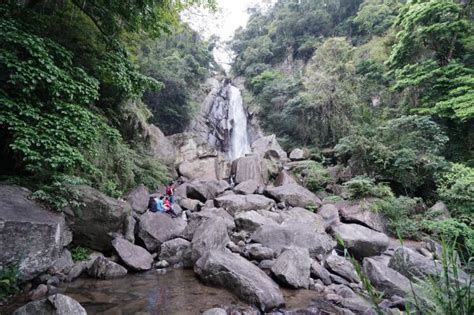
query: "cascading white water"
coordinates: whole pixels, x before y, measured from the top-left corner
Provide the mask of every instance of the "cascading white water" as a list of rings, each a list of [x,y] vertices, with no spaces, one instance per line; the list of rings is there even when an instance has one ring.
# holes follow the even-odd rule
[[[247,116],[243,106],[243,102],[240,90],[236,87],[231,85],[228,90],[229,102],[229,108],[228,121],[230,122],[231,128],[230,145],[229,156],[231,160],[234,160],[245,155],[245,154],[250,152],[250,146],[248,138],[247,123]]]

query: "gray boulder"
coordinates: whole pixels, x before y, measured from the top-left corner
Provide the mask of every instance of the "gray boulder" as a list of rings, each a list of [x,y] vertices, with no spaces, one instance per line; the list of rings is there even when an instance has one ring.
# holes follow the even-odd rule
[[[53,273],[53,274],[62,273],[66,274],[73,268],[74,264],[71,253],[66,249],[64,249],[59,258],[55,260],[53,264],[49,269],[49,271]]]
[[[366,257],[379,255],[387,249],[389,242],[389,238],[384,234],[356,224],[340,224],[332,227],[333,232],[344,241],[344,245],[352,255],[359,259]]]
[[[226,226],[229,233],[234,230],[236,226],[233,218],[228,212],[221,208],[204,208],[202,211],[190,213],[188,217],[188,223],[186,227],[181,234],[181,238],[182,237],[187,240],[192,240],[194,233],[199,226],[205,221],[211,218],[217,217],[221,218],[224,222]]]
[[[297,225],[301,226],[304,225],[308,228],[306,229],[319,233],[324,233],[325,231],[326,225],[322,217],[318,214],[316,214],[304,208],[295,207],[285,211],[281,212],[280,215],[282,221],[282,225],[290,225],[288,226]]]
[[[206,311],[201,314],[203,315],[227,315],[227,313],[225,309],[219,308],[211,308],[213,309],[206,310]]]
[[[321,207],[318,211],[318,213],[323,219],[327,227],[334,225],[336,225],[340,223],[339,214],[337,207],[332,204],[325,204],[321,206]]]
[[[186,160],[181,163],[178,168],[179,174],[191,180],[209,181],[213,181],[217,180],[217,167],[218,161],[216,157],[206,157],[190,161]]]
[[[284,170],[279,173],[274,182],[274,185],[275,187],[282,186],[290,184],[297,184],[297,181],[286,171]]]
[[[294,207],[300,207],[304,208],[310,206],[320,207],[322,201],[315,195],[311,192],[305,188],[296,184],[287,184],[287,185],[271,188],[265,189],[265,194],[278,202],[284,202],[288,205]]]
[[[177,149],[173,144],[163,133],[156,125],[150,124],[147,129],[148,143],[149,148],[150,152],[154,158],[158,159],[166,163],[170,164],[174,163],[177,156]]]
[[[304,248],[293,247],[284,251],[277,259],[270,269],[278,280],[284,284],[294,288],[308,288],[309,284],[311,261],[308,250]]]
[[[445,203],[441,202],[443,201],[438,201],[430,208],[429,208],[427,212],[436,220],[445,220],[450,218],[451,216],[448,208]]]
[[[127,269],[116,263],[102,256],[98,256],[95,260],[91,267],[87,271],[89,276],[99,279],[109,279],[121,277],[125,276],[127,273]]]
[[[372,201],[370,200],[364,200],[357,203],[347,204],[342,203],[339,209],[339,213],[344,222],[349,223],[355,223],[359,224],[364,225],[376,231],[380,232],[384,232],[388,229],[386,227],[387,223],[385,219],[381,213],[375,212],[370,210],[369,206]]]
[[[343,257],[336,255],[329,255],[326,259],[325,263],[325,267],[332,272],[342,277],[348,281],[358,283],[360,280],[358,276],[355,271],[355,269],[353,265],[350,261]]]
[[[263,216],[256,211],[251,210],[253,211],[239,212],[235,214],[235,223],[237,227],[241,230],[250,231],[248,232],[253,232],[261,226],[267,224],[275,224],[275,221],[273,219]]]
[[[234,183],[238,184],[242,183],[248,180],[255,180],[260,186],[265,182],[264,177],[261,158],[255,155],[247,156],[241,157],[233,161],[232,166],[232,173],[234,177]]]
[[[289,156],[289,158],[293,161],[299,161],[307,159],[309,156],[308,151],[303,150],[298,148],[297,148],[293,150],[292,150]]]
[[[172,265],[182,264],[186,269],[193,266],[191,258],[191,243],[185,239],[179,238],[175,238],[177,239],[170,240],[162,244],[159,257],[159,260],[164,260],[168,262]]]
[[[241,183],[234,187],[234,189],[233,189],[235,193],[240,194],[247,195],[256,193],[258,189],[259,185],[259,184],[256,180],[252,179],[251,179]]]
[[[140,218],[138,233],[139,238],[143,241],[148,251],[153,252],[159,250],[162,243],[177,237],[182,233],[186,226],[186,222],[180,218],[171,218],[168,214],[147,212],[143,215]]]
[[[78,302],[71,298],[65,295],[61,294],[54,294],[44,299],[37,301],[29,303],[19,308],[13,312],[13,315],[29,315],[33,314],[44,315],[87,315],[86,311]]]
[[[403,297],[407,295],[410,291],[410,280],[398,272],[388,267],[383,263],[371,258],[364,258],[363,263],[363,268],[364,272],[367,276],[376,289],[384,293],[384,297],[390,297],[394,295]]]
[[[221,250],[211,250],[202,256],[196,263],[194,270],[200,279],[205,283],[221,287],[227,288],[240,298],[246,302],[257,306],[263,311],[267,311],[278,307],[284,305],[284,300],[281,292],[277,284],[272,281],[265,273],[256,266],[239,255]]]
[[[179,199],[178,202],[179,206],[183,209],[193,211],[199,211],[203,205],[203,203],[197,199],[183,198],[184,199]]]
[[[153,261],[153,257],[148,251],[141,247],[133,244],[126,240],[121,238],[117,238],[112,241],[112,245],[119,256],[124,263],[131,269],[137,271],[143,271],[150,270],[152,266]]]
[[[319,233],[313,232],[311,228],[306,225],[301,225],[297,224],[293,225],[272,225],[268,224],[260,227],[251,235],[251,238],[254,242],[259,243],[274,250],[278,255],[285,247],[299,247],[308,249],[310,256],[314,258],[319,255],[324,255],[332,250],[336,246],[336,242],[331,237],[325,233]]]
[[[19,276],[20,280],[29,280],[44,272],[50,267],[61,257],[64,247],[72,241],[72,235],[68,228],[62,215],[47,210],[39,204],[29,199],[30,192],[23,188],[16,186],[0,185],[0,265],[5,266],[10,264],[19,266]]]
[[[251,260],[261,261],[262,260],[270,260],[274,258],[274,252],[271,248],[265,247],[260,244],[249,244],[244,248],[243,255]]]
[[[218,249],[223,250],[230,241],[227,232],[227,227],[225,223],[222,219],[218,217],[214,217],[209,219],[205,221],[197,228],[195,232],[191,243],[192,253],[192,261],[195,262],[202,256],[209,251],[213,249]]]
[[[107,196],[94,188],[84,185],[78,186],[70,186],[70,190],[77,195],[78,202],[82,206],[70,208],[66,211],[68,223],[72,230],[75,243],[82,246],[100,251],[112,251],[111,241],[116,237],[125,235],[130,224],[132,213],[130,205],[127,203]]]
[[[261,158],[263,158],[270,155],[274,157],[274,158],[283,159],[283,160],[287,158],[286,152],[282,149],[277,140],[275,135],[269,135],[271,136],[262,137],[253,142],[251,146],[252,152],[256,154]]]
[[[269,210],[276,204],[273,200],[260,195],[250,194],[252,195],[228,195],[219,197],[215,199],[215,205],[218,207],[223,208],[232,215],[235,215],[237,212],[253,210]]]
[[[313,261],[311,265],[311,276],[317,279],[320,279],[325,285],[329,285],[332,283],[331,279],[330,274],[327,270],[316,261]]]
[[[201,182],[203,181],[187,183],[186,191],[187,197],[192,199],[196,199],[204,203],[207,200],[214,199],[218,195],[222,193],[226,190],[230,188],[229,184],[223,180],[215,181],[211,181]]]
[[[138,187],[132,190],[125,195],[124,198],[130,205],[133,211],[138,212],[136,213],[142,214],[147,210],[150,196],[149,192],[147,187],[143,185],[139,185]]]
[[[391,258],[388,266],[398,272],[407,277],[411,279],[418,278],[423,278],[427,276],[437,277],[442,272],[442,268],[441,263],[429,258],[422,255],[413,250],[406,247],[398,247],[393,254]]]

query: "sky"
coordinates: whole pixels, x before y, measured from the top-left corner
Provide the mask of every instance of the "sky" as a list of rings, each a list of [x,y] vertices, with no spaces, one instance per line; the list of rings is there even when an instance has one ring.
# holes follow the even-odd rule
[[[217,12],[213,13],[199,8],[192,8],[183,14],[183,20],[190,24],[191,27],[202,35],[205,39],[209,39],[213,35],[219,38],[214,54],[215,60],[228,70],[233,57],[231,52],[226,45],[232,38],[235,31],[240,27],[245,27],[249,17],[248,9],[259,6],[265,9],[269,7],[276,0],[217,0],[218,7]]]

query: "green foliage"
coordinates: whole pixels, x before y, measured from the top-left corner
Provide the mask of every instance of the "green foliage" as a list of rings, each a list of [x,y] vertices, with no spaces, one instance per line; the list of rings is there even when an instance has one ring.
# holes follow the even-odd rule
[[[380,183],[376,184],[374,180],[368,177],[364,176],[357,176],[343,184],[348,190],[351,197],[355,199],[362,198],[372,197],[381,198],[389,198],[394,196],[391,190],[387,185]]]
[[[455,244],[456,248],[464,254],[474,252],[474,229],[470,226],[453,218],[440,221],[423,220],[423,228],[435,237],[440,240],[444,239],[449,242]]]
[[[454,216],[466,221],[467,224],[472,225],[472,223],[474,212],[474,169],[458,163],[453,163],[447,172],[439,174],[437,180],[438,188],[437,192],[440,197],[447,205],[451,212]]]
[[[472,23],[469,19],[472,13],[472,1],[440,0],[424,0],[422,1],[410,1],[401,9],[397,22],[400,31],[397,36],[397,42],[387,63],[395,70],[395,75],[397,82],[394,88],[406,91],[411,97],[410,105],[421,112],[448,118],[458,121],[465,121],[474,118],[474,84],[472,67],[462,62],[462,54],[470,54],[471,46],[467,45],[469,36],[472,32]]]
[[[336,147],[336,151],[339,156],[350,156],[350,162],[356,173],[364,173],[374,177],[376,176],[384,180],[389,180],[395,182],[409,192],[413,193],[420,187],[431,182],[436,172],[444,168],[445,162],[440,155],[444,145],[448,140],[438,125],[427,117],[412,115],[414,116],[405,116],[387,121],[384,125],[375,129],[370,126],[357,130],[351,135],[342,139]]]
[[[172,134],[184,131],[195,111],[192,101],[192,93],[209,74],[210,63],[216,68],[207,42],[203,41],[198,34],[187,26],[183,26],[180,30],[169,36],[155,40],[143,41],[140,46],[138,57],[141,71],[147,75],[157,80],[163,84],[163,88],[159,91],[150,89],[145,93],[144,101],[150,108],[153,114],[152,122],[156,123],[162,129],[165,134]]]
[[[321,164],[314,161],[306,161],[297,165],[293,170],[293,172],[296,177],[305,187],[314,192],[318,192],[324,190],[326,186],[330,181],[330,177],[328,171]]]
[[[74,262],[87,261],[85,260],[89,259],[89,255],[90,253],[88,249],[80,246],[75,246],[71,251],[72,258]]]
[[[330,196],[324,197],[322,201],[324,203],[335,203],[345,200],[341,197],[336,195],[332,195]]]
[[[388,0],[365,0],[360,6],[358,11],[353,21],[361,35],[367,34],[370,35],[379,35],[385,32],[394,23],[399,7],[398,1]]]
[[[411,301],[416,307],[418,312],[423,312],[431,314],[464,315],[472,314],[474,310],[472,291],[472,274],[466,280],[462,275],[462,271],[459,266],[458,256],[455,250],[455,246],[450,242],[443,241],[442,247],[441,268],[442,272],[435,277],[422,279],[415,283]]]
[[[17,286],[19,271],[18,266],[8,265],[10,266],[0,266],[0,299],[7,297],[19,291],[18,284]]]

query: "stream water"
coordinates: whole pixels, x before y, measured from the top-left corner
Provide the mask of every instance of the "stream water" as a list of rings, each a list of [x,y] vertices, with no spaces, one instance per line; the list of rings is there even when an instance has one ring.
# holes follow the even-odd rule
[[[59,288],[61,292],[77,300],[86,310],[89,315],[120,315],[137,314],[144,315],[167,314],[190,315],[199,314],[208,309],[215,307],[231,307],[236,310],[253,310],[250,306],[241,301],[228,291],[223,289],[203,285],[195,276],[193,270],[181,269],[172,269],[165,273],[154,270],[143,273],[130,274],[123,278],[108,280],[98,280],[87,278],[81,278],[69,283],[63,283]],[[327,304],[320,295],[314,291],[282,289],[286,303],[286,309],[303,309],[313,305],[330,312],[331,307]],[[15,309],[27,303],[25,296],[21,296],[0,309],[0,314],[5,315],[11,314]]]

